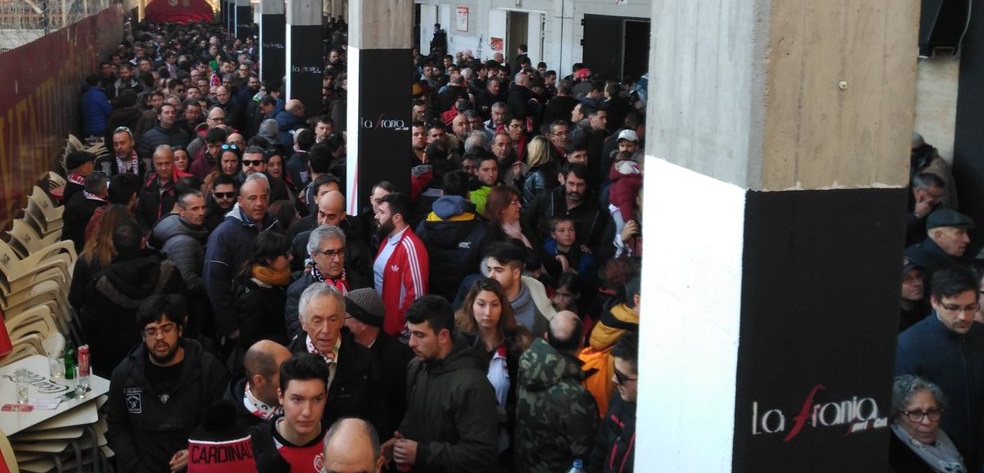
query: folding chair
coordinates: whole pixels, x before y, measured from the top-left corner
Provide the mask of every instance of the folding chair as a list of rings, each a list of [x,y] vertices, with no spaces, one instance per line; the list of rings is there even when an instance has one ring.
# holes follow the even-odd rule
[[[19,469],[15,453],[9,440],[5,434],[0,430],[0,457],[0,461],[3,461],[10,473],[19,473]]]

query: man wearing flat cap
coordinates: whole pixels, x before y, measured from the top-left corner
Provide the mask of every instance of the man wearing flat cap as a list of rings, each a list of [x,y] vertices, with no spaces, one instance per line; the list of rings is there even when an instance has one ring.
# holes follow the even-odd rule
[[[371,366],[369,377],[370,407],[370,421],[378,431],[391,435],[398,427],[404,415],[406,404],[406,378],[407,366],[414,355],[412,350],[397,339],[381,331],[385,314],[385,307],[381,298],[373,288],[363,288],[351,291],[345,295],[345,325],[354,336],[356,342],[368,348],[371,352]]]
[[[925,281],[931,281],[933,274],[942,269],[958,266],[965,263],[964,254],[970,241],[967,230],[976,226],[974,220],[963,214],[948,208],[940,208],[929,215],[926,222],[927,236],[924,241],[906,249],[906,256],[917,266],[924,268]]]

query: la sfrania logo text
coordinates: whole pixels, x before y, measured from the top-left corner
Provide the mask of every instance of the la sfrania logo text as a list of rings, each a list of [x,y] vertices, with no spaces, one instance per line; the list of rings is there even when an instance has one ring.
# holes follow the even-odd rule
[[[873,398],[854,396],[848,399],[829,402],[815,402],[818,392],[826,390],[822,384],[817,384],[812,388],[803,401],[798,412],[789,414],[778,408],[763,409],[756,400],[752,404],[752,435],[776,435],[785,434],[783,442],[791,441],[807,429],[841,427],[845,429],[845,435],[887,427],[888,423],[887,417],[881,417],[878,404]]]

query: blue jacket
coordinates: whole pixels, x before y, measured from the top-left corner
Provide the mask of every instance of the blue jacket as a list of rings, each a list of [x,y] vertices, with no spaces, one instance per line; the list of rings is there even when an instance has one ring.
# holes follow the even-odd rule
[[[304,124],[304,121],[285,109],[277,113],[274,118],[277,122],[280,133],[279,143],[289,149],[293,147],[294,142],[292,132]]]
[[[82,96],[81,100],[82,120],[82,133],[83,137],[104,135],[109,116],[112,111],[112,107],[105,91],[101,88],[97,86],[91,86]]]
[[[208,296],[215,314],[216,331],[219,336],[227,336],[238,330],[238,315],[235,308],[232,285],[233,281],[250,257],[253,241],[263,231],[282,231],[279,221],[267,214],[263,222],[259,225],[247,219],[237,202],[227,214],[223,222],[210,234],[206,248],[203,278]]]
[[[946,328],[934,312],[905,331],[898,338],[895,375],[910,374],[922,377],[938,385],[949,401],[939,426],[948,434],[965,458],[969,471],[979,471],[981,444],[981,419],[984,414],[984,325],[974,323],[967,335],[960,335]]]

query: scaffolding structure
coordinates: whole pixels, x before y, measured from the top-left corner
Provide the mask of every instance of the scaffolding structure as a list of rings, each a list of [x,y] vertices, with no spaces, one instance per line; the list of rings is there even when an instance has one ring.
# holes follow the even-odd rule
[[[0,53],[13,49],[76,22],[109,6],[114,0],[0,0]]]

